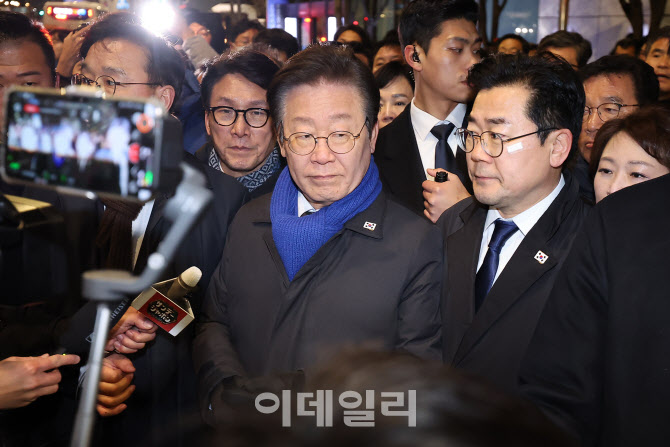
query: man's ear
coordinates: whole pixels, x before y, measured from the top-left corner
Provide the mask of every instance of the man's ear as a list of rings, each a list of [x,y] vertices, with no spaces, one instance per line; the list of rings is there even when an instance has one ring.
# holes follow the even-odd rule
[[[209,114],[212,113],[210,110],[206,110],[205,112],[205,116],[204,116],[206,131],[209,136],[211,136],[212,135],[210,127],[209,118]]]
[[[280,150],[282,157],[287,158],[286,150],[284,146],[285,146],[286,142],[283,145],[280,136],[277,136],[277,140]]]
[[[378,135],[379,129],[379,122],[377,121],[372,129],[370,136],[370,141],[371,153],[374,153],[376,147],[376,143]]]
[[[421,61],[423,52],[420,46],[416,45],[406,45],[403,51],[403,53],[406,63],[412,68],[414,72],[418,72],[422,71],[422,65]],[[414,55],[416,51],[416,56]]]
[[[554,168],[560,168],[569,156],[572,145],[573,137],[571,131],[567,129],[559,129],[559,130],[552,132],[545,143],[549,143],[551,148],[550,157],[550,165]]]
[[[284,131],[283,128],[283,124],[279,123],[281,124],[278,126],[274,125],[274,122],[272,122],[273,126],[273,134],[275,137],[278,145],[280,149],[280,153],[282,157],[287,158],[286,153],[287,152],[284,146],[285,144],[289,144],[286,141],[282,142],[282,136]]]
[[[169,85],[163,85],[165,86],[160,86],[156,88],[154,96],[160,101],[162,102],[166,110],[169,111],[175,99],[175,95],[176,95],[175,91],[173,87]]]

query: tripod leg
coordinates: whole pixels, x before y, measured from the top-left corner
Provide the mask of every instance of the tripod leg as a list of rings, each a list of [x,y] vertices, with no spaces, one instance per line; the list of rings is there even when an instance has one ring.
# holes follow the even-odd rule
[[[94,331],[93,341],[90,349],[83,394],[80,400],[77,412],[72,440],[71,447],[88,447],[89,445],[93,430],[95,417],[95,407],[97,400],[102,360],[107,336],[109,329],[111,311],[108,303],[104,302],[100,302],[97,307],[97,312]]]

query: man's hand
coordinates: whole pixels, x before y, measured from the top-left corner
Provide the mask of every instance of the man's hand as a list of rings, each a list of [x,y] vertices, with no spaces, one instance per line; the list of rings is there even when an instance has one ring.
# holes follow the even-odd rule
[[[39,357],[10,357],[0,362],[0,409],[6,409],[24,407],[42,396],[55,393],[58,389],[58,385],[61,380],[61,375],[57,368],[61,366],[77,364],[81,359],[75,355],[51,355],[45,354]]]
[[[107,343],[105,347],[105,351],[115,351],[122,354],[128,354],[136,352],[144,348],[146,344],[155,338],[158,326],[134,308],[130,306],[125,313],[110,332]]]
[[[457,175],[448,172],[448,181],[439,183],[429,180],[424,181],[422,185],[424,190],[423,194],[424,198],[424,213],[434,224],[444,211],[460,201],[470,196]],[[427,173],[434,177],[440,171],[449,172],[442,169],[428,169]]]
[[[116,415],[125,410],[127,406],[124,402],[128,399],[135,389],[135,385],[130,385],[134,376],[135,369],[130,359],[120,354],[113,354],[103,359],[98,398],[98,402],[96,408],[99,414],[104,417]]]
[[[56,72],[62,76],[67,77],[72,76],[74,67],[80,60],[80,49],[86,34],[91,26],[89,25],[76,32],[72,32],[66,36],[63,42],[61,55],[58,62]]]

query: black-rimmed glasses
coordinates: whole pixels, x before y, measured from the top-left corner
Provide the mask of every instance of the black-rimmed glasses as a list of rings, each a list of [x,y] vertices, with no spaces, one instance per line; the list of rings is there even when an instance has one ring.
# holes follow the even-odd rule
[[[325,137],[317,137],[309,133],[303,132],[297,132],[285,137],[282,134],[282,139],[287,140],[289,149],[297,155],[308,155],[312,153],[316,147],[318,138],[326,140],[327,145],[332,152],[339,154],[345,154],[349,152],[354,148],[356,139],[360,137],[364,129],[368,123],[367,117],[359,132],[355,136],[352,132],[346,131],[334,131]]]
[[[221,126],[230,126],[235,123],[239,114],[243,114],[245,122],[251,127],[256,128],[261,128],[268,122],[270,110],[262,108],[252,108],[241,110],[226,106],[209,107],[207,110],[211,112],[216,123]]]
[[[111,76],[105,75],[98,76],[94,81],[82,74],[76,74],[71,77],[73,85],[82,85],[95,86],[101,89],[106,93],[114,96],[117,86],[138,85],[145,85],[158,86],[158,83],[140,82],[119,82],[114,80]]]
[[[472,152],[474,149],[477,139],[479,139],[483,150],[490,156],[494,158],[499,157],[503,151],[503,145],[508,142],[532,135],[542,132],[556,130],[556,128],[551,128],[539,129],[533,132],[503,140],[499,134],[489,131],[483,132],[479,135],[465,128],[458,128],[456,134],[457,134],[459,147],[467,153]]]
[[[605,122],[617,118],[620,112],[621,108],[626,107],[634,107],[639,105],[635,104],[627,105],[629,104],[607,103],[603,103],[597,107],[593,107],[585,106],[583,114],[583,122],[586,122],[592,114],[594,109],[596,108],[597,114],[601,121]]]

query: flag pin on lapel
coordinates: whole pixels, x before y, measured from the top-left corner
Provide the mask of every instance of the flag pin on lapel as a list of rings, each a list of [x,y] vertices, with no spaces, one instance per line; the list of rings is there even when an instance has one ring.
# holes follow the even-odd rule
[[[538,261],[540,264],[544,264],[547,261],[548,257],[546,254],[541,251],[538,251],[534,257],[534,259]]]
[[[370,231],[374,231],[376,227],[377,224],[375,223],[365,221],[364,228],[370,230]]]

